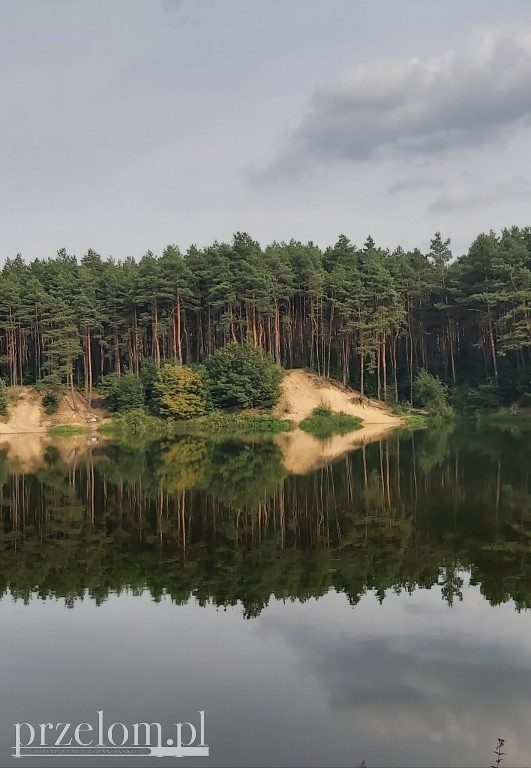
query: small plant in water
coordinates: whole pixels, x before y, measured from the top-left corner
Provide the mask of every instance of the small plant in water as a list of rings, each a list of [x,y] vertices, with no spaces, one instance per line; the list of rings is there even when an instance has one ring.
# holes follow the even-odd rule
[[[495,756],[496,754],[496,759],[495,763],[489,768],[499,768],[503,760],[503,756],[506,754],[502,750],[505,743],[505,740],[501,738],[498,738],[498,744],[494,752]]]

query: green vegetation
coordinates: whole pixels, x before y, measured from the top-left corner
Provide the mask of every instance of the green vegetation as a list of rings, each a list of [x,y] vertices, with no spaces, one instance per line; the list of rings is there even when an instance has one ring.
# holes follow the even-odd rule
[[[61,399],[61,394],[60,390],[54,389],[45,389],[42,400],[43,405],[46,414],[50,415],[57,412]]]
[[[456,387],[451,393],[450,397],[452,405],[456,411],[463,415],[468,416],[479,412],[488,413],[494,412],[500,408],[501,404],[501,397],[498,388],[492,384],[483,384],[476,387],[469,388],[465,387]]]
[[[292,430],[295,426],[293,422],[285,419],[278,418],[268,413],[246,413],[230,414],[219,412],[213,412],[207,416],[203,423],[208,433],[213,433],[247,435],[272,434],[279,433]]]
[[[8,394],[6,385],[3,379],[0,379],[0,416],[6,416],[8,409]]]
[[[481,412],[475,414],[475,422],[480,425],[492,425],[502,427],[513,428],[525,431],[531,430],[531,411],[528,410],[523,412],[502,411],[494,413],[487,413]]]
[[[140,437],[148,441],[155,441],[164,437],[173,439],[183,435],[189,435],[206,437],[214,435],[219,436],[255,436],[273,434],[290,431],[295,427],[294,423],[288,420],[275,417],[270,413],[226,413],[219,411],[211,412],[202,417],[181,421],[166,420],[153,416],[143,409],[123,412],[110,423],[101,425],[98,432],[113,436],[121,442],[129,442],[131,434],[136,439]]]
[[[465,254],[453,260],[449,240],[437,233],[423,250],[383,249],[370,237],[357,247],[343,234],[327,249],[293,240],[262,247],[246,233],[236,233],[231,242],[191,248],[184,254],[170,244],[159,257],[148,251],[139,261],[103,259],[91,249],[80,260],[61,249],[54,258],[25,263],[20,256],[7,260],[1,271],[0,310],[0,376],[11,385],[38,383],[51,390],[63,386],[84,388],[89,405],[96,385],[108,393],[113,409],[145,407],[154,412],[154,384],[162,362],[205,367],[205,408],[268,408],[275,399],[280,371],[272,365],[310,368],[387,402],[414,401],[414,380],[422,368],[460,395],[466,409],[524,406],[531,393],[531,227],[513,227],[498,233],[479,234]]]
[[[232,343],[217,351],[205,363],[206,384],[210,402],[214,408],[256,408],[265,409],[273,407],[280,397],[280,383],[283,373],[281,367],[277,365],[260,349],[247,342],[243,344]]]
[[[97,430],[99,434],[112,436],[116,431],[116,424],[114,421],[110,421],[99,425]]]
[[[150,414],[144,407],[131,409],[120,412],[109,426],[108,431],[119,439],[128,442],[132,436],[134,439],[145,438],[152,440],[161,437],[165,434],[165,425],[164,421]]]
[[[145,396],[144,386],[142,380],[131,372],[127,371],[120,375],[115,372],[103,376],[98,385],[98,392],[106,398],[106,402],[108,409],[112,412],[117,412],[129,410],[135,410],[144,406]]]
[[[448,403],[448,387],[438,377],[434,376],[422,369],[418,373],[414,383],[414,394],[416,405],[426,409],[430,420],[442,422],[451,419],[454,415],[453,410]]]
[[[84,434],[87,431],[83,427],[75,425],[70,425],[66,424],[64,425],[58,425],[50,428],[48,432],[50,436],[57,437],[64,437],[80,435]]]
[[[337,434],[341,435],[352,431],[359,430],[362,426],[362,419],[341,412],[335,413],[327,406],[321,405],[314,409],[311,415],[300,422],[299,427],[304,431],[312,434],[319,439],[327,439]]]
[[[165,364],[158,370],[156,379],[153,386],[154,398],[158,411],[163,416],[180,420],[186,420],[201,417],[205,412],[204,389],[203,382],[199,374],[184,366]]]
[[[405,427],[409,429],[422,429],[430,426],[430,420],[427,414],[424,414],[411,412],[406,414],[402,414],[405,420]]]
[[[177,422],[195,422],[183,431],[199,433],[208,432],[235,434],[275,433],[291,429],[290,424],[267,413],[239,413],[244,408],[268,409],[275,405],[280,394],[280,381],[284,372],[262,350],[247,343],[242,344],[232,343],[214,353],[203,366],[192,367],[169,361],[156,365],[152,360],[144,361],[138,377],[129,371],[122,374],[112,373],[104,376],[98,386],[99,393],[105,396],[110,410],[118,413],[120,417],[109,430],[124,437],[128,434],[142,434],[155,438],[163,434],[176,434],[183,430]]]

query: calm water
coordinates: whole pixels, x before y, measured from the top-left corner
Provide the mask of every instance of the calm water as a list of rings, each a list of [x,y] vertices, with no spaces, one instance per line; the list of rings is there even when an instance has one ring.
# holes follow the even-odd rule
[[[506,739],[506,767],[531,765],[531,441],[528,434],[467,429],[390,437],[358,450],[307,476],[287,476],[279,448],[273,444],[211,443],[190,436],[172,444],[131,448],[58,442],[45,450],[19,441],[0,454],[1,519],[0,542],[0,766],[13,765],[14,722],[95,723],[100,709],[107,723],[159,722],[164,726],[195,719],[203,709],[210,758],[135,759],[131,765],[360,766],[489,766],[498,735]],[[77,759],[73,765],[124,765],[117,759]],[[38,766],[57,762],[40,758]]]

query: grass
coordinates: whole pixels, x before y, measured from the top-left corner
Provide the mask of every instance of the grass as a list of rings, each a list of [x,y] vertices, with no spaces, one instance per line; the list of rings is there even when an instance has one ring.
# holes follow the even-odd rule
[[[105,435],[111,435],[115,433],[116,429],[116,425],[111,421],[98,426],[98,433]]]
[[[418,429],[427,428],[430,424],[428,415],[424,414],[416,413],[410,413],[403,416],[405,420],[404,428],[411,429]]]
[[[139,412],[132,412],[120,414],[111,422],[100,426],[98,431],[103,434],[129,439],[131,434],[151,440],[164,437],[170,438],[177,435],[190,434],[206,437],[213,435],[247,436],[270,435],[292,430],[295,426],[293,422],[273,416],[269,413],[225,413],[217,411],[196,419],[179,421],[165,420]]]
[[[174,423],[176,430],[180,432],[199,434],[206,436],[214,434],[219,435],[227,434],[232,436],[245,435],[266,435],[279,433],[292,430],[295,425],[291,421],[276,417],[268,413],[225,413],[216,411],[201,418],[184,422]]]
[[[52,427],[49,431],[49,435],[55,437],[60,437],[75,436],[85,434],[86,430],[83,427],[75,425],[60,425]]]
[[[362,419],[346,414],[343,412],[335,413],[327,406],[319,406],[313,410],[311,415],[299,423],[299,427],[304,431],[309,433],[320,439],[327,439],[335,435],[342,435],[362,428]]]

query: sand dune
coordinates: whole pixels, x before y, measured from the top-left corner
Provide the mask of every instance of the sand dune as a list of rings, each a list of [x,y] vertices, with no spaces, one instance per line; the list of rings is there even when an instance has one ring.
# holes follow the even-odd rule
[[[384,424],[389,427],[398,426],[402,423],[401,419],[391,414],[389,407],[375,400],[364,398],[361,403],[360,392],[344,387],[340,383],[303,370],[292,370],[285,375],[282,381],[282,394],[278,404],[275,409],[275,413],[278,417],[289,419],[298,423],[309,415],[317,407],[323,404],[327,405],[335,412],[342,412],[361,418],[365,424]]]
[[[323,404],[327,405],[335,412],[342,412],[361,418],[363,422],[363,429],[343,435],[337,435],[327,440],[320,440],[298,428],[292,432],[278,435],[275,440],[283,452],[283,462],[286,469],[293,474],[306,474],[336,460],[345,454],[369,442],[382,438],[403,423],[402,419],[391,414],[389,407],[377,401],[366,398],[362,400],[359,393],[336,382],[302,370],[293,370],[286,374],[282,382],[282,395],[275,410],[276,415],[298,423],[311,414],[316,407]]]
[[[15,387],[9,390],[10,400],[7,417],[0,417],[0,435],[14,435],[30,433],[35,434],[46,434],[51,427],[67,424],[85,426],[99,423],[109,415],[102,406],[102,398],[95,398],[93,404],[89,407],[82,392],[75,390],[75,409],[73,406],[71,394],[65,395],[62,399],[57,410],[54,414],[46,414],[42,401],[42,395],[32,387]],[[96,418],[97,422],[89,422],[90,418]]]

